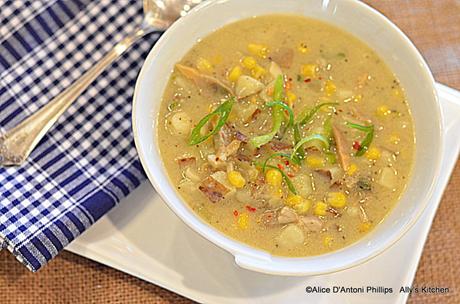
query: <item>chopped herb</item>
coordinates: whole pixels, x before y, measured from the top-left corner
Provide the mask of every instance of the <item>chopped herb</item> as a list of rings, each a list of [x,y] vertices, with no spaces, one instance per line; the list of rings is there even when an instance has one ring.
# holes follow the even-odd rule
[[[365,190],[368,191],[372,190],[371,181],[369,178],[362,178],[358,180],[357,185],[361,190]]]
[[[294,164],[300,165],[300,161],[299,161],[296,159],[292,159],[291,155],[290,154],[279,152],[281,153],[275,153],[269,156],[265,161],[262,166],[262,171],[265,172],[269,161],[270,160],[276,157],[283,157],[292,160]]]
[[[280,129],[284,120],[284,116],[283,107],[277,104],[272,107],[272,119],[273,117],[272,131],[264,135],[259,136],[252,138],[249,142],[253,147],[258,148],[268,143],[273,139]],[[284,95],[284,85],[283,76],[279,75],[275,81],[273,98],[274,96],[274,102],[282,102]]]
[[[366,135],[364,139],[360,144],[360,146],[358,150],[355,154],[355,156],[362,156],[368,149],[373,140],[374,136],[374,125],[365,126],[349,122],[346,122],[347,126],[361,131],[366,133]]]
[[[294,127],[294,137],[295,145],[297,145],[301,140],[301,134],[299,124],[295,124]],[[292,158],[294,161],[294,157],[300,164],[300,160],[305,158],[305,154],[304,150],[300,149],[295,155],[294,153]]]
[[[320,142],[324,149],[329,149],[330,145],[329,140],[324,136],[320,134],[313,134],[299,141],[296,145],[293,150],[292,155],[296,155],[298,149],[299,150],[303,145],[308,144],[309,144],[316,141]]]
[[[179,103],[177,102],[173,102],[168,105],[168,109],[169,111],[173,111],[175,109],[179,106]]]
[[[300,116],[301,117],[297,122],[298,124],[303,125],[311,121],[316,113],[323,107],[326,106],[331,106],[338,105],[338,103],[336,102],[331,102],[329,103],[323,103],[316,106],[312,109],[308,111],[304,111]]]
[[[192,131],[190,139],[189,145],[195,145],[199,144],[203,142],[218,132],[224,125],[228,119],[235,100],[236,99],[232,98],[223,103],[214,111],[203,118]],[[203,136],[201,134],[201,130],[206,123],[213,117],[218,115],[219,119],[216,125],[212,131],[207,134]]]
[[[289,114],[289,121],[287,127],[288,128],[292,127],[292,126],[294,122],[294,115],[293,111],[288,105],[283,102],[279,101],[274,101],[266,103],[266,106],[270,107],[279,106],[285,109]]]

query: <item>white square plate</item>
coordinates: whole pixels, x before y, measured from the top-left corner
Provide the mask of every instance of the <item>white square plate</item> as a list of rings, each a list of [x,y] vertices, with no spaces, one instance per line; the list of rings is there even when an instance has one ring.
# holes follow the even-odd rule
[[[235,265],[233,256],[209,242],[190,229],[175,216],[147,182],[122,201],[119,206],[106,215],[65,249],[150,282],[197,301],[205,303],[351,303],[405,303],[409,294],[398,292],[402,286],[411,286],[427,236],[440,201],[460,151],[460,92],[438,83],[438,92],[442,106],[446,134],[442,174],[438,182],[436,191],[427,209],[412,229],[389,250],[362,265],[343,271],[322,276],[302,277],[280,277],[261,274],[241,269]],[[331,287],[335,286],[354,287],[370,286],[392,288],[393,293],[333,293],[329,294],[307,293],[306,286]]]

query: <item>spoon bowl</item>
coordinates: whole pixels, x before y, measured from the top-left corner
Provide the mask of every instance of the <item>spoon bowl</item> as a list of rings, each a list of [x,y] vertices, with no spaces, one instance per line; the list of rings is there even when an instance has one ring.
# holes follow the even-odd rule
[[[43,107],[10,130],[0,136],[0,166],[20,166],[26,161],[30,154],[43,137],[59,118],[100,74],[137,41],[149,33],[165,31],[170,26],[179,18],[184,15],[195,6],[202,2],[202,0],[143,0],[144,17],[142,23],[127,37],[117,44],[91,68],[72,84]]]

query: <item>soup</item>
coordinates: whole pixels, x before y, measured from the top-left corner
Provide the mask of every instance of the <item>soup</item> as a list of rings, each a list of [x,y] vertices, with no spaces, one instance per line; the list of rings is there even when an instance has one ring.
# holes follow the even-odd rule
[[[206,222],[230,237],[275,255],[297,257],[322,254],[342,248],[358,240],[380,223],[396,203],[406,187],[414,160],[415,139],[412,119],[404,92],[398,80],[374,51],[353,36],[323,22],[292,15],[270,15],[239,21],[216,31],[199,41],[175,67],[165,90],[159,115],[158,141],[163,162],[170,179],[185,202]]]

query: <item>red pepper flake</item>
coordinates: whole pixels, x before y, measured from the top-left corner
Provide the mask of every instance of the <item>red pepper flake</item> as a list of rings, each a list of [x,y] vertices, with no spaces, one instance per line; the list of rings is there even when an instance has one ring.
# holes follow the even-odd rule
[[[320,80],[324,79],[320,76],[320,77],[317,78]]]
[[[237,210],[234,210],[233,213],[234,216],[237,217],[238,217],[239,213]]]
[[[355,141],[353,143],[353,149],[358,150],[362,149],[361,148],[361,144],[359,142]]]
[[[288,171],[287,176],[291,178],[295,177],[296,176],[292,173],[289,172]]]
[[[310,80],[312,79],[308,78],[303,81],[306,83],[308,83],[312,81]]]
[[[255,212],[257,209],[256,208],[249,205],[247,205],[246,208],[249,212]]]
[[[285,165],[288,166],[290,165],[290,162],[287,160],[285,160]]]
[[[288,81],[292,82],[294,80],[291,78],[289,78]]]
[[[277,165],[280,170],[284,170],[284,166],[281,164],[279,164]]]

